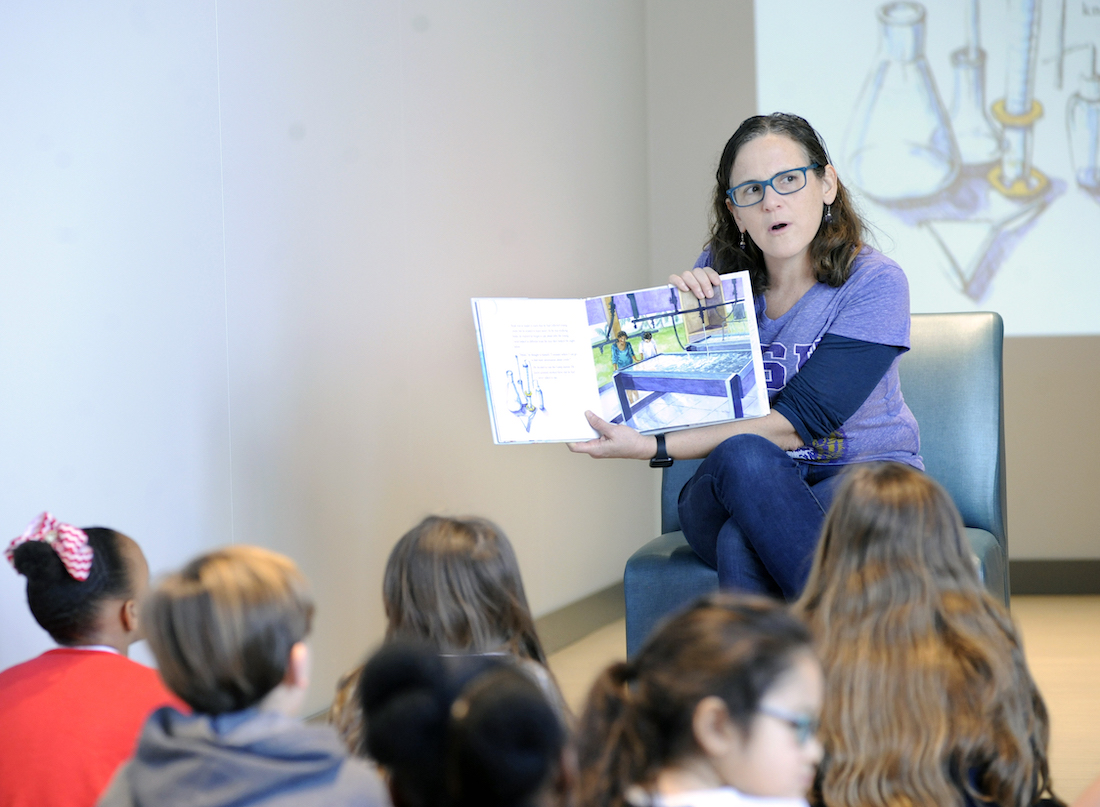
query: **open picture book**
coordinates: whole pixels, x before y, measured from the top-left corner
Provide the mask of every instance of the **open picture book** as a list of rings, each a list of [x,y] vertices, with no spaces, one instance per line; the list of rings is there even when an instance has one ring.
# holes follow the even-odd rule
[[[589,409],[612,423],[623,423],[647,434],[764,415],[769,411],[754,305],[747,271],[723,276],[713,298],[701,301],[671,285],[584,299],[474,298],[472,304],[494,442],[500,444],[590,440],[597,436],[583,414]]]

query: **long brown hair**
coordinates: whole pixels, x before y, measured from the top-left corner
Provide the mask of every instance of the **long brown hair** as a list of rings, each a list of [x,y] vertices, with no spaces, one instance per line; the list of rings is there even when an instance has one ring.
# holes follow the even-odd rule
[[[986,592],[979,581],[957,509],[943,488],[918,470],[896,463],[862,465],[849,472],[830,509],[805,591],[794,609],[805,617],[815,635],[827,677],[821,735],[825,751],[820,796],[829,807],[879,807],[883,805],[963,805],[964,794],[1005,807],[1030,807],[1050,788],[1047,752],[1049,729],[1045,705],[1027,667],[1018,634],[1006,610]]]
[[[558,689],[551,673],[530,612],[514,550],[504,532],[491,521],[481,518],[451,518],[431,515],[401,537],[390,554],[384,573],[383,598],[387,619],[386,642],[405,640],[425,642],[443,653],[485,653],[502,651],[541,663],[554,690]],[[363,753],[363,713],[354,694],[364,666],[360,666],[341,677],[328,717],[352,753]]]
[[[391,553],[384,573],[383,596],[388,623],[386,638],[422,639],[447,652],[484,652],[500,650],[547,665],[546,656],[535,629],[513,548],[503,531],[487,519],[429,516],[400,539]]]
[[[705,697],[716,696],[724,701],[731,720],[747,735],[763,695],[792,664],[798,652],[810,650],[810,635],[806,627],[779,603],[767,599],[718,593],[709,595],[671,619],[650,637],[632,661],[610,665],[595,681],[581,720],[578,742],[581,776],[579,803],[589,807],[625,807],[628,791],[633,785],[649,786],[663,768],[700,752],[692,727],[694,709]]]
[[[769,286],[769,277],[762,252],[746,231],[744,250],[740,245],[742,234],[726,204],[732,168],[740,149],[747,143],[766,134],[782,135],[796,142],[806,153],[809,163],[818,165],[814,172],[820,179],[825,176],[825,167],[831,163],[821,135],[802,117],[784,113],[774,113],[770,115],[750,117],[743,122],[726,144],[719,161],[713,198],[713,219],[711,233],[707,246],[711,253],[711,266],[721,273],[749,270],[753,292],[761,295]],[[824,218],[810,246],[810,258],[817,280],[834,287],[842,286],[849,277],[852,264],[863,246],[865,226],[844,186],[838,178],[836,196],[830,207],[830,221],[826,222]]]

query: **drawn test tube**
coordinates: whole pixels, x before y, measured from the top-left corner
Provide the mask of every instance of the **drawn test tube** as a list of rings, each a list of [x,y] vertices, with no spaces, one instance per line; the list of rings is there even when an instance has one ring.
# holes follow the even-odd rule
[[[1067,103],[1067,129],[1076,182],[1079,186],[1093,194],[1100,194],[1100,77],[1096,69],[1096,49],[1094,45],[1091,75],[1081,77],[1078,91],[1071,96]]]
[[[1008,25],[1008,39],[1005,98],[995,102],[992,109],[994,118],[1004,126],[1004,152],[999,166],[995,166],[988,176],[991,184],[1005,196],[1018,198],[1038,195],[1049,187],[1049,179],[1032,165],[1033,126],[1043,115],[1042,105],[1034,96],[1034,81],[1037,57],[1040,16],[1039,0],[1009,0]]]

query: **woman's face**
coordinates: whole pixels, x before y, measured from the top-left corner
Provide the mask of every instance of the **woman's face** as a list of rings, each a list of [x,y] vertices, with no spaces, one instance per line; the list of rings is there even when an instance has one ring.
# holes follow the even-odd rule
[[[818,177],[814,170],[806,171],[806,187],[791,194],[781,195],[771,186],[766,187],[762,201],[749,207],[736,207],[727,198],[727,204],[739,229],[748,233],[764,254],[766,266],[771,270],[778,267],[779,263],[793,263],[800,268],[809,268],[809,246],[819,229],[825,204],[832,204],[836,195],[836,175],[833,166],[825,166],[825,177]],[[740,148],[731,171],[730,188],[752,181],[767,181],[782,172],[809,165],[811,161],[801,146],[787,136],[770,133],[751,140]]]
[[[748,795],[789,798],[803,798],[813,784],[817,766],[822,758],[823,749],[815,734],[811,734],[800,742],[799,731],[788,718],[817,721],[821,711],[824,683],[820,664],[812,653],[805,651],[798,654],[786,672],[781,675],[761,699],[761,710],[754,717],[747,736],[739,734],[735,747],[723,760],[714,760],[723,781]]]
[[[618,336],[617,341],[618,347],[621,349],[625,348],[627,340],[625,336]]]

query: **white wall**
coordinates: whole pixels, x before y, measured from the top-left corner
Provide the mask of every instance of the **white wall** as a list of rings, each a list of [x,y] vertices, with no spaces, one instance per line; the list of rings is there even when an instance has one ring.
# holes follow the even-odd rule
[[[753,44],[753,8],[751,0],[693,0],[686,2],[651,0],[646,4],[647,26],[648,169],[650,196],[650,240],[653,283],[665,283],[669,275],[691,268],[707,240],[715,173],[722,148],[742,120],[756,112],[756,74]]]
[[[142,11],[129,4],[34,2],[0,5],[0,101],[5,123],[0,129],[0,408],[0,541],[13,537],[43,508],[74,524],[114,526],[138,538],[155,569],[173,567],[204,547],[228,541],[231,536],[224,293],[218,149],[217,67],[213,19],[208,8],[173,3]],[[50,645],[25,608],[22,579],[5,562],[0,569],[0,668]]]
[[[381,567],[395,539],[428,512],[485,514],[498,520],[515,542],[535,612],[549,611],[614,582],[627,555],[655,530],[655,475],[640,463],[596,463],[557,446],[495,447],[491,442],[469,305],[471,295],[585,296],[649,283],[644,7],[634,2],[518,6],[512,3],[299,2],[158,5],[27,3],[0,7],[0,95],[10,123],[0,133],[7,188],[0,253],[0,366],[6,391],[0,437],[0,524],[13,537],[43,507],[76,524],[105,523],[135,536],[160,572],[206,547],[233,540],[261,543],[294,555],[317,585],[315,706],[327,699],[335,676],[381,637]],[[0,569],[0,668],[29,656],[50,644],[26,611],[19,577]]]
[[[493,447],[469,305],[470,296],[581,296],[644,284],[647,274],[643,16],[637,4],[577,3],[518,7],[513,3],[311,4],[265,2],[222,6],[222,75],[235,520],[238,540],[267,543],[298,557],[320,588],[319,681],[331,679],[381,636],[380,568],[394,540],[427,512],[482,513],[498,519],[517,545],[534,610],[549,611],[615,581],[629,552],[653,531],[653,474],[633,463],[599,464],[555,446]]]

